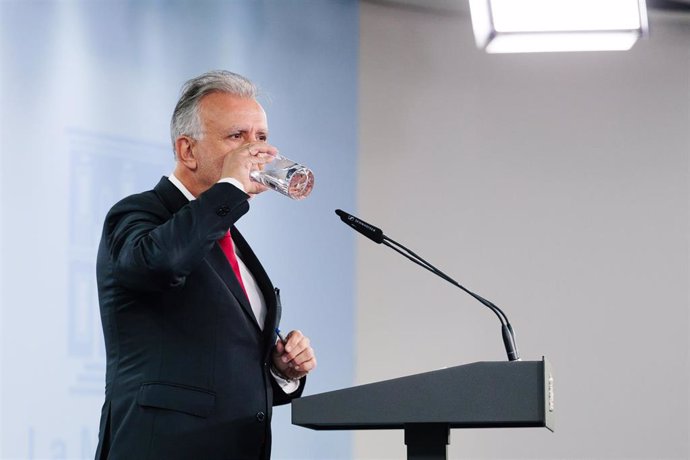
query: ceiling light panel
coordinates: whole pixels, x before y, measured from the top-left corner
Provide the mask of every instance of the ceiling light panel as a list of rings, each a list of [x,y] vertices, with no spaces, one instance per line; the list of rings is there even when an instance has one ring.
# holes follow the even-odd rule
[[[469,0],[477,45],[489,52],[530,52],[612,50],[629,49],[639,37],[645,34],[647,29],[646,5],[643,0]]]

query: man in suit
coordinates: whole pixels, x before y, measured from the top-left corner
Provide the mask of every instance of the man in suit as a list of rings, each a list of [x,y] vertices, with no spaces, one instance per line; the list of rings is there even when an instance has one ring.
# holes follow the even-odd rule
[[[267,143],[268,130],[265,112],[256,99],[256,87],[241,75],[215,70],[186,82],[170,125],[176,161],[174,173],[161,179],[153,190],[125,198],[114,206],[106,217],[97,260],[98,294],[107,355],[106,386],[96,459],[206,460],[269,459],[272,405],[285,404],[302,393],[306,375],[316,366],[316,358],[308,338],[298,331],[289,332],[285,344],[276,335],[281,309],[279,295],[253,252],[234,225],[249,209],[249,198],[267,189],[250,179],[249,174],[271,160],[278,150]]]

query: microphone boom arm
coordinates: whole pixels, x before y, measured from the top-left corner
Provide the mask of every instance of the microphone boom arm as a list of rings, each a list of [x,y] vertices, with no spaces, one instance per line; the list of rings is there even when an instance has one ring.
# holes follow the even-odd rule
[[[404,246],[384,235],[383,238],[384,239],[383,244],[389,247],[410,260],[438,276],[467,293],[495,313],[502,325],[508,324],[508,319],[504,312],[494,304],[464,287],[418,255]],[[398,249],[399,247],[409,254],[407,254]]]
[[[412,251],[399,243],[384,235],[381,229],[367,223],[344,211],[337,209],[335,212],[341,219],[346,224],[373,241],[378,244],[382,243],[394,250],[416,264],[431,272],[462,290],[488,308],[496,315],[501,323],[503,341],[509,361],[520,361],[515,340],[515,335],[512,327],[506,315],[498,306],[467,289]]]

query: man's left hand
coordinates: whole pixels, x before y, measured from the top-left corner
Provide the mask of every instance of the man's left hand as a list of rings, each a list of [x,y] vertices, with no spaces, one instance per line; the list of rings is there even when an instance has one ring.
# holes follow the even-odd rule
[[[279,338],[274,348],[273,355],[273,363],[275,367],[282,375],[291,379],[298,379],[303,377],[316,367],[317,363],[314,351],[310,344],[309,338],[303,335],[298,329],[290,332],[287,336],[285,345]]]

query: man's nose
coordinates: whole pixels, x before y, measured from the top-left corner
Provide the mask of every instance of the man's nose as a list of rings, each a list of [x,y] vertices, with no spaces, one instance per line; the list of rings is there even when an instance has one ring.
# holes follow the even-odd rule
[[[248,143],[259,142],[261,141],[260,136],[256,133],[251,132],[247,132],[244,136],[244,140]]]

